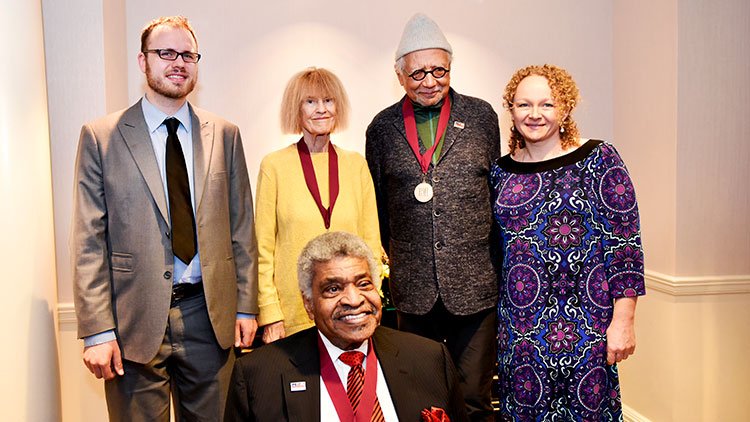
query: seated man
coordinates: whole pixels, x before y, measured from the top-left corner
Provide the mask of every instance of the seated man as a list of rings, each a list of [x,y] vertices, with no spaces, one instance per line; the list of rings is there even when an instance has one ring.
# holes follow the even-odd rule
[[[467,420],[456,372],[449,354],[443,345],[428,339],[378,326],[381,316],[378,268],[370,248],[357,236],[341,232],[331,232],[318,236],[306,245],[298,259],[298,279],[306,310],[316,326],[262,347],[241,358],[235,363],[225,415],[225,421],[329,421],[333,420],[350,421],[418,421],[423,410],[438,412],[443,409],[453,422]]]

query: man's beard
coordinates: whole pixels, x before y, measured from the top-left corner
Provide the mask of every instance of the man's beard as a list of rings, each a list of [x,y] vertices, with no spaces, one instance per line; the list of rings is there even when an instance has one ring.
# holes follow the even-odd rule
[[[185,97],[194,90],[196,82],[196,78],[194,77],[189,78],[186,83],[182,87],[178,87],[168,84],[165,77],[162,79],[157,78],[152,72],[148,62],[146,62],[146,74],[148,86],[157,93],[165,97],[173,99],[180,99]]]

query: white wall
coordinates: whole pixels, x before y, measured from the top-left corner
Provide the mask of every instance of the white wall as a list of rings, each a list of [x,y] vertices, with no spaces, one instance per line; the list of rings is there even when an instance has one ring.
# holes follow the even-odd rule
[[[703,0],[668,0],[659,2],[634,0],[614,2],[614,70],[615,136],[620,142],[638,191],[646,259],[648,295],[639,301],[637,319],[638,346],[636,355],[621,366],[623,401],[642,418],[657,421],[722,421],[747,420],[750,404],[745,397],[750,388],[750,365],[745,357],[750,343],[750,184],[748,136],[750,132],[744,110],[750,99],[750,3],[740,0],[717,3]]]
[[[632,176],[636,188],[641,216],[642,234],[647,268],[668,274],[675,274],[676,186],[677,117],[677,0],[667,0],[656,2],[639,0],[635,1],[616,1],[613,18],[613,61],[614,87],[614,132],[618,147]]]
[[[750,275],[750,177],[750,124],[747,117],[750,99],[750,3],[746,0],[730,0],[719,3],[695,0],[683,0],[679,4],[678,85],[678,128],[679,148],[677,153],[678,207],[677,222],[677,275]]]
[[[56,288],[49,132],[47,124],[47,93],[45,87],[45,69],[41,4],[24,0],[4,0],[0,5],[0,50],[3,56],[0,66],[0,199],[0,298],[0,330],[4,336],[0,354],[0,412],[4,421],[46,421],[59,419],[61,410],[56,321],[57,292]]]

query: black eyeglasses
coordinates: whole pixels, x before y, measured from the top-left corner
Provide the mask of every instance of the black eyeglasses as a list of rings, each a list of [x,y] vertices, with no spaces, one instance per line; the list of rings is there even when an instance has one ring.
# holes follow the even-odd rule
[[[141,51],[144,53],[156,53],[161,59],[169,61],[175,61],[180,55],[185,63],[196,63],[201,59],[201,54],[187,51],[185,52],[178,52],[174,50],[170,49],[152,49]]]
[[[442,67],[437,67],[429,71],[421,69],[416,70],[409,75],[413,80],[417,81],[421,81],[425,79],[428,74],[431,74],[435,79],[439,79],[443,77],[450,72],[450,69],[446,69]]]

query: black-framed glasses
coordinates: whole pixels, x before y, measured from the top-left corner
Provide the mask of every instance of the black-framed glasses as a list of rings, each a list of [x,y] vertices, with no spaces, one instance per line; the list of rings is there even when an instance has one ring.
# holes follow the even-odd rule
[[[409,75],[413,80],[417,81],[421,81],[425,79],[428,74],[431,74],[435,79],[439,79],[443,77],[450,72],[450,69],[446,69],[442,67],[436,67],[431,70],[427,71],[428,70],[420,69],[416,70]]]
[[[144,53],[156,53],[161,59],[169,61],[175,61],[180,55],[185,63],[196,63],[201,59],[201,54],[187,51],[183,52],[178,52],[174,50],[170,49],[151,49],[142,51]]]

